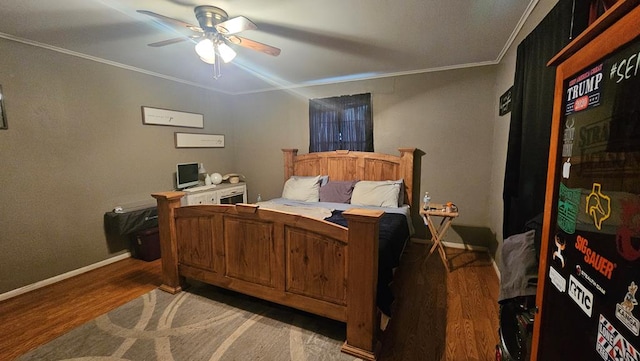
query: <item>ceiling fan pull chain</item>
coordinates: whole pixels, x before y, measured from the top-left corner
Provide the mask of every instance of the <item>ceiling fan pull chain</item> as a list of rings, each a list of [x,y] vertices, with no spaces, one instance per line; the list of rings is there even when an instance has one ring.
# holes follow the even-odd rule
[[[215,55],[215,59],[216,59],[212,67],[213,67],[213,76],[215,80],[219,79],[221,75],[221,72],[220,65],[221,67],[219,55],[216,53]]]

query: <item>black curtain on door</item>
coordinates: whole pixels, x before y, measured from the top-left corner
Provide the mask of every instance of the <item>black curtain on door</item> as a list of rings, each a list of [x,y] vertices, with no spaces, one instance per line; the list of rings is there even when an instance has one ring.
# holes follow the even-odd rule
[[[548,155],[555,82],[555,68],[545,66],[548,61],[574,38],[587,27],[588,19],[589,2],[581,0],[560,0],[552,10],[532,32],[517,48],[516,71],[512,95],[513,102],[512,107],[503,195],[504,205],[504,214],[503,233],[504,237],[523,232],[528,221],[543,212],[548,161]]]

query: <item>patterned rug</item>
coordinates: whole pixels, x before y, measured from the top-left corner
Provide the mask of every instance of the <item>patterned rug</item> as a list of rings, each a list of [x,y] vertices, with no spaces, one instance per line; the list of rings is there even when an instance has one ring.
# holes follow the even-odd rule
[[[358,359],[340,352],[340,347],[345,339],[345,324],[206,285],[198,285],[176,295],[171,295],[159,290],[155,290],[112,311],[22,356],[17,360],[93,360],[100,361],[133,360],[191,361],[198,360],[282,360],[305,361],[327,360],[353,361]]]

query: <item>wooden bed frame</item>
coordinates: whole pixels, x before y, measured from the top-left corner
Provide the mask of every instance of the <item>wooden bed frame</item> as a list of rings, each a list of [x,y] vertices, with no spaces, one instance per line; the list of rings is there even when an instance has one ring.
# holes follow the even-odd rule
[[[342,212],[348,223],[348,228],[324,221],[284,212],[263,209],[251,204],[179,206],[184,192],[175,191],[151,194],[157,200],[162,264],[162,290],[172,293],[181,292],[187,277],[346,323],[346,339],[341,351],[368,360],[375,360],[380,344],[378,338],[380,315],[376,306],[379,220],[384,213],[376,210],[354,209]],[[413,189],[414,148],[400,148],[400,156],[365,152],[336,151],[297,155],[297,149],[284,149],[284,180],[293,175],[329,175],[331,180],[390,180],[405,179],[405,203],[411,205]]]

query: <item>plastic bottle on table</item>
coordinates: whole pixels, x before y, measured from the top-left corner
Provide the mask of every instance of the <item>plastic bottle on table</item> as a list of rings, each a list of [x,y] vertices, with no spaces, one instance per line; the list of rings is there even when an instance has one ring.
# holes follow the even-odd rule
[[[261,194],[258,194],[257,197],[257,202],[261,202],[262,200]]]
[[[424,210],[428,210],[430,207],[430,197],[429,192],[426,192],[423,199],[423,208]]]

